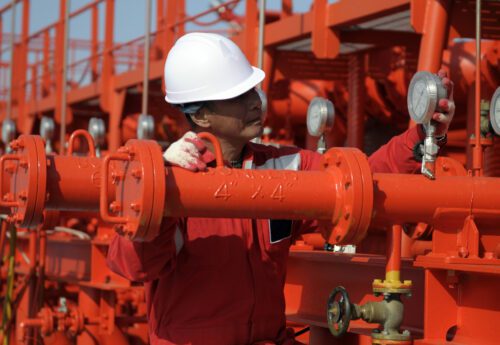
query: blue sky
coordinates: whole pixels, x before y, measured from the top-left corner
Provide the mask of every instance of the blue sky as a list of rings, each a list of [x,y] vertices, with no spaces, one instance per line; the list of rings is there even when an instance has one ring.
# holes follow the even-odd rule
[[[145,26],[146,0],[115,0],[115,29],[114,36],[115,42],[127,42],[144,35]],[[57,21],[59,14],[59,0],[30,0],[30,35]],[[90,40],[91,34],[91,11],[87,11],[70,19],[69,39],[77,39]],[[187,14],[191,15],[202,12],[209,8],[214,0],[185,0]],[[294,12],[305,12],[309,10],[313,0],[293,0]],[[99,6],[99,37],[102,42],[104,38],[105,6],[102,2]],[[2,44],[0,57],[1,61],[9,61],[11,57],[9,49],[9,40],[5,35]],[[11,29],[11,10],[3,13],[1,24],[3,33],[9,33]],[[76,74],[69,77],[73,80],[88,80],[88,72],[78,71],[84,69],[84,64],[79,65],[73,69]],[[90,51],[86,49],[77,51],[70,56],[69,64],[75,61],[79,61],[90,56]],[[68,0],[72,12],[93,1],[91,0]],[[17,3],[16,8],[16,33],[19,34],[21,30],[21,21],[22,3]],[[281,10],[281,0],[267,0],[266,8],[270,10]],[[151,31],[156,31],[156,6],[157,0],[152,0],[152,24]],[[234,11],[239,14],[244,14],[245,0],[241,0]],[[203,21],[210,21],[215,18],[215,14],[211,14],[199,19]],[[28,58],[29,63],[34,63],[36,59],[35,54],[31,53]],[[13,0],[0,0],[0,8],[8,4]],[[196,26],[187,24],[186,31],[198,30]],[[123,68],[127,69],[127,63],[123,66],[116,64],[117,72]],[[216,28],[218,29],[229,26],[226,22]],[[28,81],[32,71],[28,70]],[[81,79],[77,73],[83,73]],[[339,0],[328,0],[333,3]]]
[[[145,10],[146,1],[142,0],[116,0],[115,5],[116,9],[115,20],[115,37],[116,41],[127,41],[139,36],[143,35],[144,30]],[[59,11],[59,0],[31,0],[30,16],[31,14],[30,32],[33,33],[57,20]],[[89,11],[71,20],[70,29],[70,38],[81,38],[85,39],[90,37],[90,12]],[[188,14],[193,14],[198,13],[209,8],[211,0],[186,0],[186,9]],[[294,11],[299,12],[308,11],[312,0],[294,0]],[[10,32],[10,11],[6,11],[2,19],[3,32]],[[70,0],[72,10],[78,9],[84,5],[89,3],[93,0]],[[267,9],[279,9],[281,5],[281,0],[267,0]],[[19,3],[16,10],[17,24],[16,32],[20,32],[20,23],[21,7]],[[244,1],[242,0],[237,8],[237,12],[242,13],[244,9]],[[11,2],[11,0],[0,0],[0,6],[2,7]],[[104,4],[101,4],[101,23],[104,19]],[[156,0],[152,0],[153,10],[153,17],[156,12]],[[155,24],[153,20],[152,30],[155,31]],[[203,19],[210,20],[209,16]]]

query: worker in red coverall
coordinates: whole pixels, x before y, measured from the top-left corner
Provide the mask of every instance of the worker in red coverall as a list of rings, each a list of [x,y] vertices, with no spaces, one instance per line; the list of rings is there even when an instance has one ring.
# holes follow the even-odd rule
[[[133,281],[145,282],[150,343],[158,345],[177,344],[229,345],[240,344],[297,344],[291,332],[286,329],[284,288],[289,247],[299,235],[316,230],[309,222],[261,219],[228,219],[198,218],[174,219],[164,218],[159,236],[150,242],[134,242],[116,235],[108,251],[107,263],[113,271]],[[253,143],[249,140],[262,135],[262,103],[255,86],[264,79],[264,71],[251,66],[240,50],[231,40],[215,34],[191,33],[180,38],[169,53],[165,65],[166,101],[182,110],[191,122],[193,130],[169,147],[164,154],[165,162],[195,171],[205,169],[213,159],[210,145],[195,137],[197,132],[210,132],[219,138],[226,163],[235,168],[247,169],[314,170],[319,168],[320,154],[294,147],[272,147]],[[373,172],[414,173],[420,171],[420,164],[414,157],[413,149],[425,136],[421,126],[417,126],[392,139],[368,159]],[[440,103],[445,112],[434,115],[439,135],[445,136],[452,117],[454,105],[451,98]],[[444,84],[452,95],[452,85],[444,72],[439,72]]]

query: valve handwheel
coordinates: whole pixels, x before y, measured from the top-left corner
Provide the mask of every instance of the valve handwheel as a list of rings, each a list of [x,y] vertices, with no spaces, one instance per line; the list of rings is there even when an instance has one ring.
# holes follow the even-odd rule
[[[327,318],[328,326],[330,331],[335,337],[339,337],[343,335],[348,329],[350,321],[352,317],[352,308],[347,291],[344,287],[338,285],[332,292],[329,297],[327,305]],[[337,302],[337,296],[340,296],[340,298]]]

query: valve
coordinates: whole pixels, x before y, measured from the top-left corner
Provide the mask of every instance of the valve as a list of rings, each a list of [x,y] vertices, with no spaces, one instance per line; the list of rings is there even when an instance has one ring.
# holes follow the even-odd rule
[[[327,316],[328,326],[331,332],[335,337],[339,337],[346,333],[348,329],[350,321],[352,318],[352,306],[347,292],[345,288],[341,286],[337,286],[332,292],[329,297],[327,305]],[[340,298],[337,302],[337,296],[340,296]]]
[[[315,97],[310,102],[307,113],[307,128],[310,135],[315,137],[319,137],[317,152],[323,154],[326,150],[326,143],[324,137],[325,132],[329,132],[333,128],[335,113],[335,109],[332,102],[324,98],[319,97]]]
[[[53,152],[52,142],[54,134],[55,126],[54,120],[53,119],[49,117],[44,116],[41,118],[40,127],[40,136],[44,139],[45,143],[45,151],[48,155],[49,154]]]
[[[90,119],[88,127],[88,131],[92,137],[94,141],[95,145],[95,152],[97,157],[101,157],[101,149],[105,143],[106,133],[106,129],[105,124],[103,119],[94,117]]]
[[[53,310],[49,307],[45,307],[40,310],[35,318],[27,319],[23,320],[20,324],[21,331],[20,333],[21,339],[18,339],[22,342],[26,339],[26,328],[39,328],[43,337],[49,336],[55,332],[68,332],[71,336],[76,336],[82,333],[85,328],[85,323],[96,323],[91,320],[86,321],[82,312],[75,305],[66,305],[64,298],[59,301],[62,303]]]
[[[437,144],[437,138],[435,133],[436,127],[432,119],[432,115],[439,110],[439,100],[447,98],[447,91],[443,85],[440,78],[436,75],[426,71],[422,71],[415,74],[410,83],[407,99],[409,113],[413,121],[418,124],[422,124],[426,133],[426,137],[424,141],[421,173],[429,179],[435,179],[435,163],[439,147]]]
[[[363,305],[353,304],[350,302],[348,294],[344,287],[338,286],[332,292],[329,297],[327,307],[327,320],[330,331],[335,337],[339,337],[346,333],[349,326],[350,321],[361,319],[369,323],[378,323],[380,327],[372,331],[372,344],[388,344],[407,345],[411,344],[411,333],[407,330],[400,332],[399,330],[403,320],[403,316],[404,306],[401,300],[401,294],[397,293],[384,293],[384,300],[376,302],[368,302]],[[336,299],[340,296],[339,300]]]

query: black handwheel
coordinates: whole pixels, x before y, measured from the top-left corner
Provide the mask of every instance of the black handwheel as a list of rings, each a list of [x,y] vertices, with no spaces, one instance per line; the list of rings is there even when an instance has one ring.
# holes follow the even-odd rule
[[[327,316],[328,326],[330,331],[335,337],[339,337],[343,335],[347,330],[349,326],[350,321],[352,317],[352,310],[351,305],[348,294],[345,288],[341,286],[337,286],[332,292],[329,297],[327,305]],[[336,299],[339,294],[341,298],[337,301]]]

